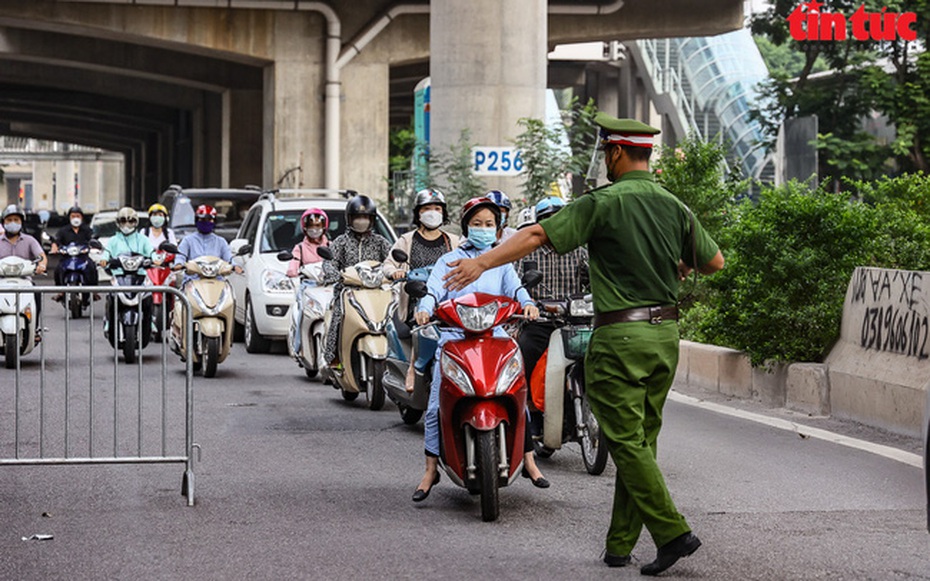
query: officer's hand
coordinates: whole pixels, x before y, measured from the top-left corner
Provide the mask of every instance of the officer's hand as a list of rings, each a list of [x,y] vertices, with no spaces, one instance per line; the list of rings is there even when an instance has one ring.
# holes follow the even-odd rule
[[[391,276],[392,280],[397,280],[402,278],[405,276],[405,272],[402,270],[396,270]]]
[[[684,281],[691,273],[693,269],[688,266],[681,260],[679,260],[678,267],[678,275],[680,281]]]
[[[530,305],[525,306],[523,312],[527,319],[531,320],[536,320],[539,316],[539,311],[538,307],[532,304],[528,304]]]
[[[415,319],[418,325],[424,325],[428,323],[430,319],[430,315],[425,311],[419,311],[415,313]]]
[[[451,269],[443,278],[445,282],[445,287],[451,291],[455,291],[460,290],[476,280],[484,271],[476,259],[465,258],[456,260],[448,263]]]

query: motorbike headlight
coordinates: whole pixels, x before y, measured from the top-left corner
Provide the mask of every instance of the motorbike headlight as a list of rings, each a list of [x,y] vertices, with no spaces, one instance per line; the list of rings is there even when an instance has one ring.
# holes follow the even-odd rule
[[[69,246],[66,251],[69,256],[74,257],[75,257],[81,254],[81,248],[77,246]]]
[[[293,281],[284,274],[278,271],[270,269],[265,269],[262,274],[262,282],[263,288],[266,292],[277,293],[290,293],[294,291]]]
[[[162,265],[165,261],[166,253],[159,251],[154,253],[153,253],[152,257],[153,261],[153,265],[158,266]]]
[[[496,384],[495,391],[496,395],[502,395],[507,391],[516,379],[523,371],[523,365],[519,350],[507,362],[504,366]]]
[[[120,256],[119,259],[122,269],[126,272],[134,272],[138,271],[141,266],[143,262],[144,258],[143,256]]]
[[[201,272],[201,276],[208,278],[215,278],[219,275],[220,267],[221,266],[219,261],[202,261],[197,263]]]
[[[304,316],[310,319],[322,319],[325,314],[325,309],[321,303],[314,298],[305,295],[304,300]]]
[[[593,301],[585,300],[584,297],[570,300],[570,309],[569,307],[570,316],[575,317],[594,317],[594,308]]]
[[[456,310],[460,320],[464,328],[470,331],[477,332],[482,332],[492,327],[495,321],[499,307],[497,300],[480,307],[473,307],[462,305],[456,305]]]
[[[2,265],[2,272],[4,276],[12,277],[16,277],[21,276],[25,265],[22,263],[8,263]]]
[[[380,266],[373,268],[369,268],[365,266],[358,266],[357,271],[360,279],[364,287],[369,288],[376,288],[382,285],[383,279],[383,274]]]
[[[425,339],[433,341],[439,341],[440,335],[438,329],[436,325],[429,325],[431,326],[426,326],[420,329],[419,334]]]
[[[465,395],[476,395],[470,379],[463,369],[444,351],[440,355],[441,369],[442,374],[446,377],[462,391]]]

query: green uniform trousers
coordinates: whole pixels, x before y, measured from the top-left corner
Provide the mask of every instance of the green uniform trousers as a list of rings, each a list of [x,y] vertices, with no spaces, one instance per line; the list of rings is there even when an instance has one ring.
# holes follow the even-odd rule
[[[612,518],[606,541],[606,550],[613,555],[629,555],[636,544],[644,524],[658,548],[691,529],[674,505],[656,461],[657,440],[661,425],[662,410],[676,371],[679,352],[679,335],[676,321],[667,321],[658,325],[642,322],[616,323],[595,329],[585,359],[586,392],[592,412],[598,421],[617,469]]]

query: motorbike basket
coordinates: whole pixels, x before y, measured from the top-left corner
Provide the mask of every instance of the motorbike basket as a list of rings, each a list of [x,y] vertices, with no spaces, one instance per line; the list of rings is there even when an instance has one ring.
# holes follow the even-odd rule
[[[570,359],[582,359],[585,355],[593,330],[591,326],[577,326],[569,325],[563,328],[562,337],[565,356]]]

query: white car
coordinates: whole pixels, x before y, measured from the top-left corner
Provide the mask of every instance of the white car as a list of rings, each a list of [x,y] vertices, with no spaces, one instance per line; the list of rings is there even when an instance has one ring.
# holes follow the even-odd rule
[[[290,251],[303,237],[299,219],[306,209],[316,207],[326,212],[329,218],[327,237],[331,241],[345,231],[345,209],[348,199],[356,192],[333,190],[278,190],[263,193],[247,214],[235,238],[230,243],[234,264],[243,267],[243,274],[232,273],[229,278],[235,293],[235,318],[237,325],[237,335],[245,341],[246,350],[251,353],[268,352],[272,340],[285,340],[289,329],[289,311],[295,300],[295,281],[286,276],[288,263],[278,260],[277,255],[282,251]],[[384,216],[379,213],[374,230],[392,243],[396,240],[396,235]]]

